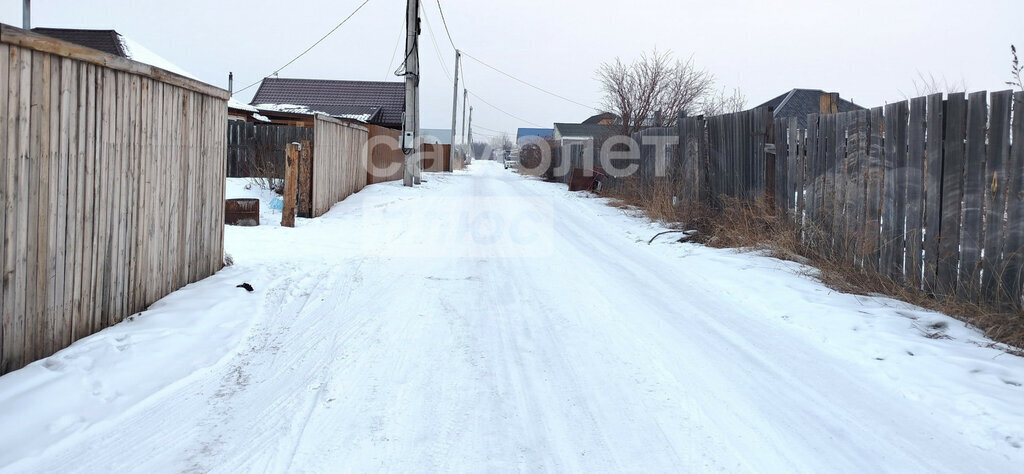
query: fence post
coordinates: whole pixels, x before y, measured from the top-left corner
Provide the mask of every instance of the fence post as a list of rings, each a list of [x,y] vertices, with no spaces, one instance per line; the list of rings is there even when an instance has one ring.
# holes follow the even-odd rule
[[[283,200],[282,219],[281,223],[282,227],[295,227],[295,221],[296,201],[297,187],[298,165],[299,151],[302,145],[293,142],[287,145],[286,150],[286,163],[284,193]]]

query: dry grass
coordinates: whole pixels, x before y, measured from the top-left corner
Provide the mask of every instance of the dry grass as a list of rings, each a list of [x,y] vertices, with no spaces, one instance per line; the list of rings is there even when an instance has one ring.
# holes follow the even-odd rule
[[[774,257],[804,264],[815,269],[807,273],[831,288],[845,293],[885,295],[915,305],[947,314],[978,328],[988,337],[1012,347],[1008,351],[1023,356],[1019,348],[1024,348],[1024,310],[992,304],[980,304],[951,297],[940,298],[914,287],[892,279],[867,266],[856,264],[849,252],[836,252],[836,245],[823,229],[801,229],[775,212],[773,207],[764,201],[748,202],[723,196],[720,210],[699,204],[672,204],[670,189],[642,189],[634,183],[626,184],[606,194],[614,199],[613,204],[641,210],[650,218],[668,223],[672,228],[691,231],[679,240],[696,242],[717,248],[738,248],[764,251]],[[862,248],[853,239],[838,246],[849,249]],[[941,338],[942,331],[935,331],[936,336]]]

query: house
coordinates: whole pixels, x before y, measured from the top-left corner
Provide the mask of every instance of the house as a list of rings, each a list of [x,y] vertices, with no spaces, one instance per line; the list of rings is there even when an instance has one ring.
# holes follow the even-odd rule
[[[605,112],[603,113],[590,117],[581,123],[591,125],[611,125],[615,124],[619,121],[619,117],[615,114],[610,112]]]
[[[306,115],[321,113],[337,118],[350,119],[397,130],[402,129],[402,118],[405,108],[405,84],[400,82],[358,81],[282,78],[270,77],[264,79],[250,104],[258,109],[259,113],[276,121],[294,119],[294,115]]]
[[[536,137],[545,140],[553,138],[554,134],[554,129],[536,128],[519,128],[517,131],[517,137],[516,141],[517,145],[522,146],[523,144],[524,138],[531,137]]]
[[[119,33],[115,30],[50,28],[32,28],[32,32],[94,49],[116,56],[148,64],[191,79],[199,80],[181,68],[143,46],[139,43]]]
[[[821,96],[831,94],[822,90],[812,89],[793,89],[758,106],[759,107],[774,107],[774,119],[797,117],[800,128],[807,128],[807,115],[820,113]],[[847,112],[857,110],[864,110],[864,108],[847,100],[839,98],[837,102],[838,106],[838,112]]]
[[[552,135],[554,140],[564,143],[571,141],[577,142],[582,141],[593,140],[596,147],[600,147],[600,144],[609,137],[621,134],[622,127],[617,125],[603,124],[589,124],[555,123]]]

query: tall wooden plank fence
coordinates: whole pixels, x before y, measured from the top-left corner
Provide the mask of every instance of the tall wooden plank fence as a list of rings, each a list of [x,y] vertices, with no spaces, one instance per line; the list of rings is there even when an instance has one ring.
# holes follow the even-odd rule
[[[365,127],[317,114],[315,118],[312,195],[313,217],[318,217],[326,213],[333,205],[365,187],[367,183],[366,163],[369,157],[367,148],[369,130]]]
[[[776,150],[781,161],[775,169],[785,186],[776,186],[775,199],[788,218],[801,225],[822,230],[823,241],[812,242],[853,263],[878,269],[882,274],[908,285],[940,296],[969,301],[1020,305],[1024,256],[1024,92],[1003,91],[991,93],[951,94],[944,100],[941,94],[898,102],[873,110],[809,116],[807,130],[796,129],[796,120],[780,120],[775,123]],[[802,198],[808,203],[806,208],[799,204]]]
[[[0,125],[0,261],[3,269],[0,291],[0,374],[15,370],[142,310],[171,291],[208,276],[222,268],[227,104],[228,92],[156,68],[0,24],[0,109],[3,119]]]

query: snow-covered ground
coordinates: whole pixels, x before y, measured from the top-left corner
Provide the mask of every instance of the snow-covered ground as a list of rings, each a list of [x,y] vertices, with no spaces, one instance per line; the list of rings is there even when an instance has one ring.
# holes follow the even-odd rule
[[[426,185],[412,190],[393,182],[371,186],[343,202],[321,219],[299,220],[297,227],[227,228],[226,245],[236,265],[169,296],[140,315],[0,380],[0,470],[12,472],[161,472],[512,471],[1016,472],[1024,463],[1024,360],[995,349],[977,332],[948,317],[883,298],[837,294],[805,276],[798,265],[761,256],[664,241],[646,244],[660,228],[584,194],[513,174],[494,162],[476,161],[468,172],[425,176]],[[243,281],[254,285],[254,293],[234,287]]]

